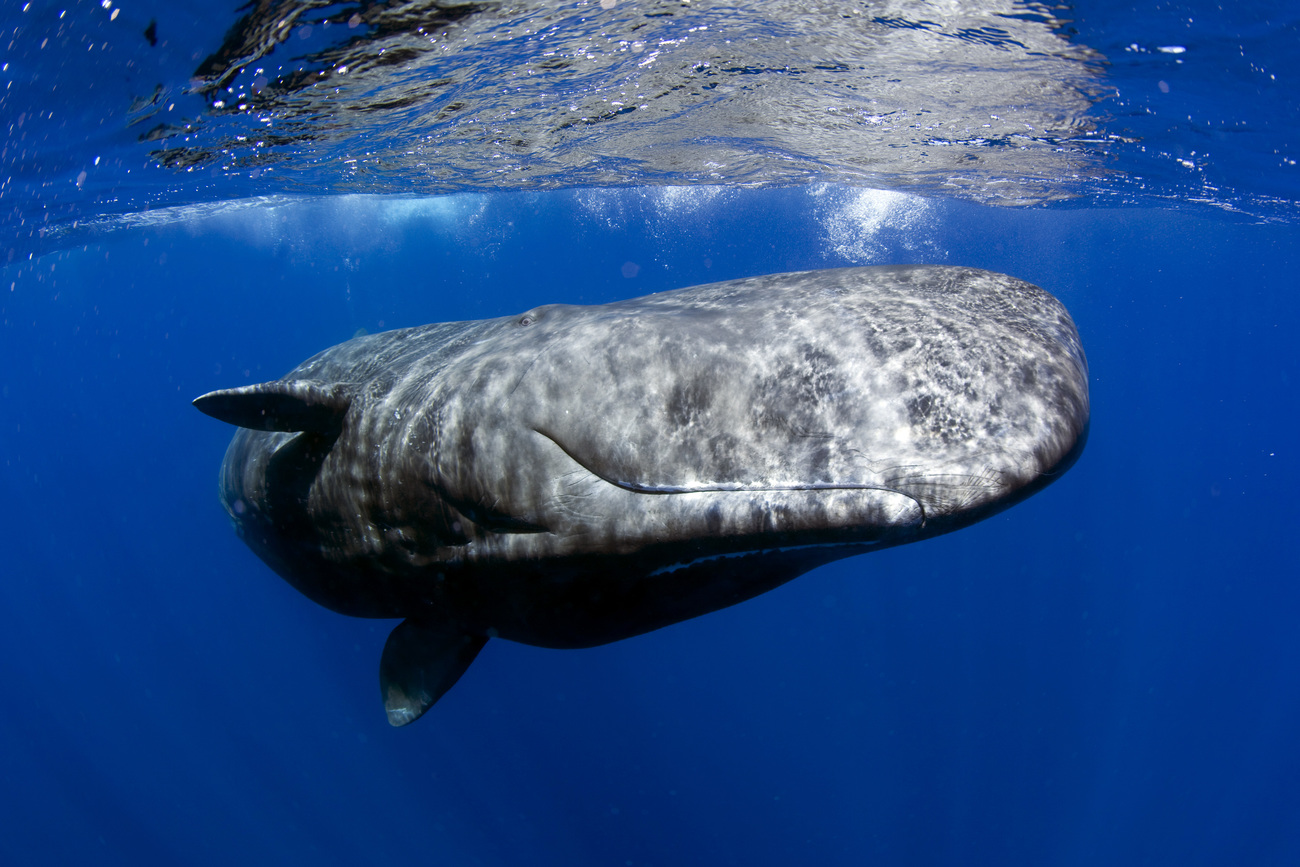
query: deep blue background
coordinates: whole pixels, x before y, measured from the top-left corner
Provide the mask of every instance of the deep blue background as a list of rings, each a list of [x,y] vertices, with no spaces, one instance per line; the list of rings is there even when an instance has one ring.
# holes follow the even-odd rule
[[[670,212],[642,193],[515,195],[454,199],[440,212],[347,199],[252,211],[239,217],[121,233],[85,247],[0,268],[0,534],[5,550],[0,609],[0,863],[193,864],[263,863],[632,864],[1300,864],[1300,596],[1296,386],[1300,228],[1157,210],[997,210],[934,202],[927,211],[928,259],[1004,270],[1053,290],[1074,313],[1090,357],[1093,393],[1092,438],[1079,464],[1057,484],[1009,512],[955,535],[838,563],[738,607],[601,649],[549,652],[496,640],[430,715],[406,730],[388,727],[377,691],[377,658],[391,622],[344,619],[304,600],[241,546],[216,501],[216,471],[231,430],[187,406],[208,389],[268,379],[357,330],[499,315],[554,301],[596,302],[739,275],[846,264],[824,241],[825,213],[802,190],[739,191]],[[921,258],[888,232],[873,262]]]

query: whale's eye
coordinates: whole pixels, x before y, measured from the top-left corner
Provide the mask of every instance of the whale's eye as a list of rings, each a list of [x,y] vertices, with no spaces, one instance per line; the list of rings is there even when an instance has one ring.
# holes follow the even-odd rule
[[[524,314],[519,320],[519,326],[526,327],[532,325],[536,321],[536,317],[532,314]]]

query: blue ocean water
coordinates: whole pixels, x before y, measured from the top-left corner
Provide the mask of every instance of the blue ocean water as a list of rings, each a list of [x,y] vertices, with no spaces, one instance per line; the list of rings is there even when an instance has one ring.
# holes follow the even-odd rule
[[[1295,332],[1300,328],[1295,12],[1285,4],[1170,4],[1144,12],[1115,3],[1078,3],[1053,30],[1103,55],[1087,133],[1060,146],[1094,167],[1093,179],[1017,207],[1000,207],[934,177],[906,193],[841,182],[669,184],[470,184],[436,197],[395,195],[408,166],[365,182],[309,169],[307,144],[283,144],[303,176],[203,163],[200,172],[152,161],[129,101],[158,82],[181,102],[186,81],[237,16],[233,8],[171,13],[164,6],[92,3],[6,7],[4,265],[0,272],[0,539],[0,861],[6,864],[444,863],[449,864],[1082,864],[1285,865],[1300,863],[1300,589]],[[233,534],[216,497],[216,472],[231,431],[187,405],[206,390],[271,379],[355,331],[509,314],[546,302],[596,303],[715,280],[803,268],[915,261],[963,264],[1006,272],[1048,288],[1072,311],[1090,357],[1093,415],[1088,449],[1064,479],[1005,513],[949,536],[836,563],[734,608],[605,647],[564,652],[491,641],[462,681],[418,724],[389,728],[375,686],[378,655],[392,622],[343,618],[309,602],[272,573]],[[164,60],[138,37],[155,20]],[[70,43],[48,56],[35,46],[62,37]]]

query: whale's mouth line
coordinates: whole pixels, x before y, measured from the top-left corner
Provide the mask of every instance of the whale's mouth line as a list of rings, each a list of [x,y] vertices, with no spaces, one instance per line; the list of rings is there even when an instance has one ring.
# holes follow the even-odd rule
[[[914,501],[920,511],[922,527],[927,519],[925,504],[915,496],[899,489],[876,484],[835,482],[815,482],[785,485],[720,482],[688,486],[680,485],[652,484],[625,480],[611,477],[595,469],[574,454],[552,435],[538,428],[533,428],[534,432],[546,438],[578,466],[591,475],[610,485],[632,493],[654,495],[672,495],[706,493],[761,493],[843,491],[879,491],[898,495]]]

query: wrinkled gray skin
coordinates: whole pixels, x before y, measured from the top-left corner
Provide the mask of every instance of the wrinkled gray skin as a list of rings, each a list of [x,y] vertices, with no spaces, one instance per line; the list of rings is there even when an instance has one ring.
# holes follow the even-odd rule
[[[356,616],[406,618],[389,639],[380,667],[389,720],[399,725],[419,717],[464,671],[489,636],[549,647],[582,647],[618,640],[740,602],[831,560],[949,532],[994,514],[1046,485],[1073,463],[1085,441],[1089,411],[1086,361],[1074,326],[1063,306],[1044,291],[1011,277],[967,268],[915,266],[827,270],[735,280],[598,306],[548,305],[502,319],[436,324],[355,338],[316,355],[276,382],[206,394],[196,406],[239,426],[221,469],[221,497],[246,544],[304,594],[335,611]]]

